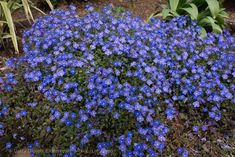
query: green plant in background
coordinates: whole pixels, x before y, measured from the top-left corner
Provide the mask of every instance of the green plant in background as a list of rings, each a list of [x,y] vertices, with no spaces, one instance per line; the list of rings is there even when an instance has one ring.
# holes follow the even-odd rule
[[[35,9],[40,12],[44,14],[46,14],[43,12],[35,6],[34,5],[30,0],[3,0],[5,1],[0,1],[0,45],[4,45],[4,39],[11,39],[16,54],[20,53],[19,52],[16,33],[15,28],[14,22],[12,17],[12,13],[21,8],[23,8],[27,19],[30,23],[34,21],[34,19],[32,13],[31,8]],[[6,31],[7,29],[4,29],[7,27],[8,29],[10,31]],[[49,1],[48,4],[49,6]]]
[[[50,3],[54,6],[56,6],[62,1],[60,0],[46,0],[47,4],[49,2]],[[49,6],[50,6],[50,5],[49,4]]]
[[[46,0],[47,3],[51,10],[54,10],[54,7],[51,1],[50,0]]]
[[[0,17],[1,17],[0,25],[1,37],[0,35],[1,39],[1,43],[3,43],[2,39],[3,40],[5,38],[11,38],[16,54],[20,53],[19,52],[18,46],[17,39],[15,31],[14,24],[12,19],[11,12],[8,6],[8,3],[6,2],[0,2],[2,9],[0,13],[1,13]],[[7,25],[9,29],[9,34],[4,32],[4,24],[8,24]],[[5,21],[1,18],[5,17],[6,21]]]
[[[224,19],[228,17],[227,13],[226,13],[224,8],[222,8],[222,6],[223,0],[169,0],[169,2],[167,6],[163,6],[163,10],[159,13],[155,13],[150,16],[147,21],[148,21],[153,17],[160,16],[164,19],[168,20],[176,16],[182,16],[187,15],[191,17],[191,19],[196,20],[198,21],[199,25],[203,27],[203,31],[204,33],[214,31],[212,32],[221,33],[225,25],[225,23]]]

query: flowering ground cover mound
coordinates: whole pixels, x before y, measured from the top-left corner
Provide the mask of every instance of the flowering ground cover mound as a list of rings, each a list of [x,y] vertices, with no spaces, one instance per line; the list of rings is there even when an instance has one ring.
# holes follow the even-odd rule
[[[14,149],[20,149],[26,146],[32,150],[32,154],[68,156],[123,156],[127,157],[138,156],[147,156],[154,157],[162,154],[171,145],[172,140],[167,138],[173,129],[170,124],[183,115],[189,117],[186,121],[192,132],[204,131],[209,133],[208,128],[216,127],[225,113],[234,113],[235,94],[235,37],[226,32],[222,34],[208,34],[207,39],[200,36],[201,29],[196,22],[187,17],[177,17],[168,22],[153,19],[147,24],[140,19],[132,16],[131,12],[118,12],[110,6],[106,6],[101,12],[95,12],[92,7],[88,7],[89,14],[83,17],[76,15],[75,7],[71,6],[68,10],[53,10],[50,15],[38,19],[31,28],[23,34],[24,56],[11,59],[6,62],[7,70],[0,76],[0,147],[3,153],[9,153]],[[180,156],[188,156],[188,152],[183,143],[179,143],[174,147],[181,147],[171,151],[172,155],[177,151]],[[38,151],[47,148],[52,148],[60,151],[47,153]]]

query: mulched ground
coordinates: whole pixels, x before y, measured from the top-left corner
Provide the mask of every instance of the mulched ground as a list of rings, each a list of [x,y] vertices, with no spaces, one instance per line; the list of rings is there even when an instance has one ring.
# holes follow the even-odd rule
[[[78,1],[74,4],[78,6],[78,12],[83,15],[84,13],[84,7],[88,4],[90,4],[96,8],[101,8],[106,5],[111,4],[115,6],[116,7],[122,7],[132,12],[137,16],[141,17],[141,18],[145,19],[157,10],[160,10],[160,5],[166,3],[166,0],[87,0],[90,2],[82,2]],[[66,2],[65,2],[58,6],[63,8],[67,6]]]
[[[226,9],[226,10],[229,14],[229,18],[226,20],[229,22],[227,22],[229,26],[235,34],[235,1],[233,0],[226,0],[224,5]]]

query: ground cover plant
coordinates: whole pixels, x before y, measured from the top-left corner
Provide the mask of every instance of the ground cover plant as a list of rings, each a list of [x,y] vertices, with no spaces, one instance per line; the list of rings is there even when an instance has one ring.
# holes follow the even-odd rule
[[[0,147],[2,154],[9,154],[15,149],[21,149],[27,147],[35,154],[43,156],[128,156],[148,156],[153,157],[169,153],[185,157],[192,153],[188,146],[188,142],[178,143],[171,139],[174,128],[179,117],[185,117],[187,131],[199,137],[200,144],[207,141],[206,137],[213,133],[210,131],[214,129],[227,118],[234,114],[235,70],[234,64],[235,58],[235,37],[226,32],[219,34],[209,33],[207,38],[201,38],[200,33],[202,28],[188,17],[176,17],[168,22],[152,18],[148,24],[135,17],[129,12],[118,12],[109,5],[99,12],[93,11],[93,7],[87,6],[89,13],[83,17],[78,17],[75,6],[70,6],[69,10],[53,10],[50,15],[38,19],[23,35],[24,55],[20,57],[11,59],[6,62],[6,69],[0,75]],[[39,152],[49,147],[55,152]]]

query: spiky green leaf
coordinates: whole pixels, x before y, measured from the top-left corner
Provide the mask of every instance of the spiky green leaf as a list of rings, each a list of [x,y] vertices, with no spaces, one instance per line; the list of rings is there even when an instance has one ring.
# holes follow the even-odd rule
[[[190,7],[186,8],[181,8],[184,10],[189,14],[192,19],[196,20],[198,17],[198,9],[196,5],[192,3],[190,3]]]
[[[10,33],[14,48],[17,54],[19,53],[19,51],[18,46],[17,39],[15,31],[14,24],[12,18],[11,13],[8,7],[7,6],[7,2],[5,2],[1,1],[0,3],[3,9],[3,10],[7,23]]]
[[[176,12],[179,2],[179,0],[169,0],[170,9],[174,12]]]
[[[54,10],[54,7],[50,0],[46,0],[47,3],[51,10]]]
[[[213,18],[217,18],[215,17],[218,16],[220,10],[220,6],[218,1],[216,0],[206,0],[207,3],[210,11],[212,15]]]

